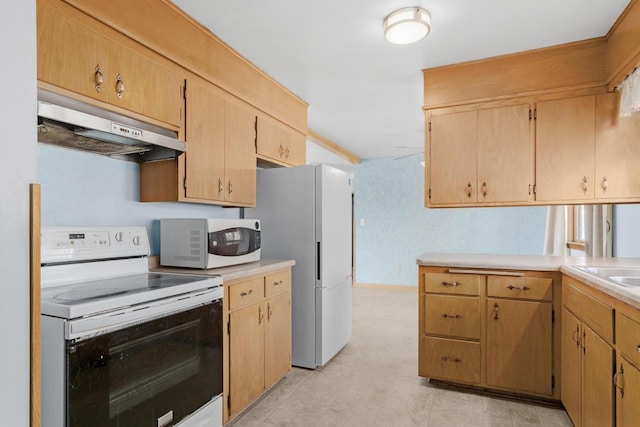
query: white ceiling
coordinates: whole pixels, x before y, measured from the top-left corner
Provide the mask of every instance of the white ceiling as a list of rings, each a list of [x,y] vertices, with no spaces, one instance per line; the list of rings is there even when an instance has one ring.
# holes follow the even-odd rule
[[[362,158],[397,156],[421,151],[424,139],[424,120],[422,112],[422,69],[586,39],[605,35],[629,2],[625,0],[361,0],[172,0],[176,4],[245,57],[309,104],[308,117],[309,127]],[[413,45],[392,45],[383,38],[382,24],[384,17],[394,10],[417,5],[430,10],[433,28],[427,38]]]

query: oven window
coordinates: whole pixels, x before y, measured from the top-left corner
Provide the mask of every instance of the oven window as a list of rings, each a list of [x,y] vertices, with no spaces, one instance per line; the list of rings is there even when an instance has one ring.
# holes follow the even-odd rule
[[[177,422],[222,393],[222,302],[218,301],[210,304],[100,336],[67,345],[68,363],[68,426],[158,426],[158,418],[173,410],[173,424]]]

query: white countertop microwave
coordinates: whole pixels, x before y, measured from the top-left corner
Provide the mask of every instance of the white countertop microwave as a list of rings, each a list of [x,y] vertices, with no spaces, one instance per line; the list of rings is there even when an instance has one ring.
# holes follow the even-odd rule
[[[190,268],[209,269],[256,261],[260,260],[261,244],[261,236],[260,221],[253,219],[214,219],[199,218],[195,219],[160,219],[161,244],[160,264],[164,266],[186,267]]]

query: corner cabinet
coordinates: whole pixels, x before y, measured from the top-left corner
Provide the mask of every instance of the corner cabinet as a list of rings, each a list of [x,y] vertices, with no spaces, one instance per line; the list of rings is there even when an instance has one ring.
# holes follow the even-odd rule
[[[531,110],[528,104],[521,104],[492,108],[473,109],[461,112],[459,108],[433,110],[427,113],[428,126],[426,154],[428,165],[425,170],[427,206],[455,206],[504,203],[525,203],[530,199],[533,181],[532,163]]]
[[[559,367],[559,354],[553,350],[557,336],[554,320],[555,305],[559,304],[559,278],[556,273],[473,270],[421,266],[419,270],[419,375],[443,382],[465,385],[477,388],[503,391],[550,400],[559,400],[559,390],[554,379]]]
[[[253,108],[209,83],[193,78],[187,80],[185,97],[187,113],[185,130],[187,150],[179,159],[141,164],[140,172],[141,176],[140,188],[142,201],[182,201],[217,204],[233,206],[254,206],[256,197],[256,126],[257,114]]]
[[[235,281],[225,285],[225,319],[227,330],[225,353],[224,390],[225,396],[224,418],[225,422],[237,415],[260,395],[285,376],[291,370],[291,268]]]
[[[107,104],[101,106],[119,112],[123,109],[141,115],[157,124],[165,124],[177,129],[182,128],[183,106],[181,93],[184,80],[179,68],[143,46],[129,41],[124,37],[73,8],[56,1],[38,0],[37,5],[38,81],[47,89],[57,91],[84,101],[94,100]]]

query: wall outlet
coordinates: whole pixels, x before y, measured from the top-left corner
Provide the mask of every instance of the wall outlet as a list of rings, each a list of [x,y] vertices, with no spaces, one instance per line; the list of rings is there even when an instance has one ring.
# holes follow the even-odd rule
[[[360,226],[365,226],[366,224],[366,222],[364,218],[361,218],[360,221]]]

